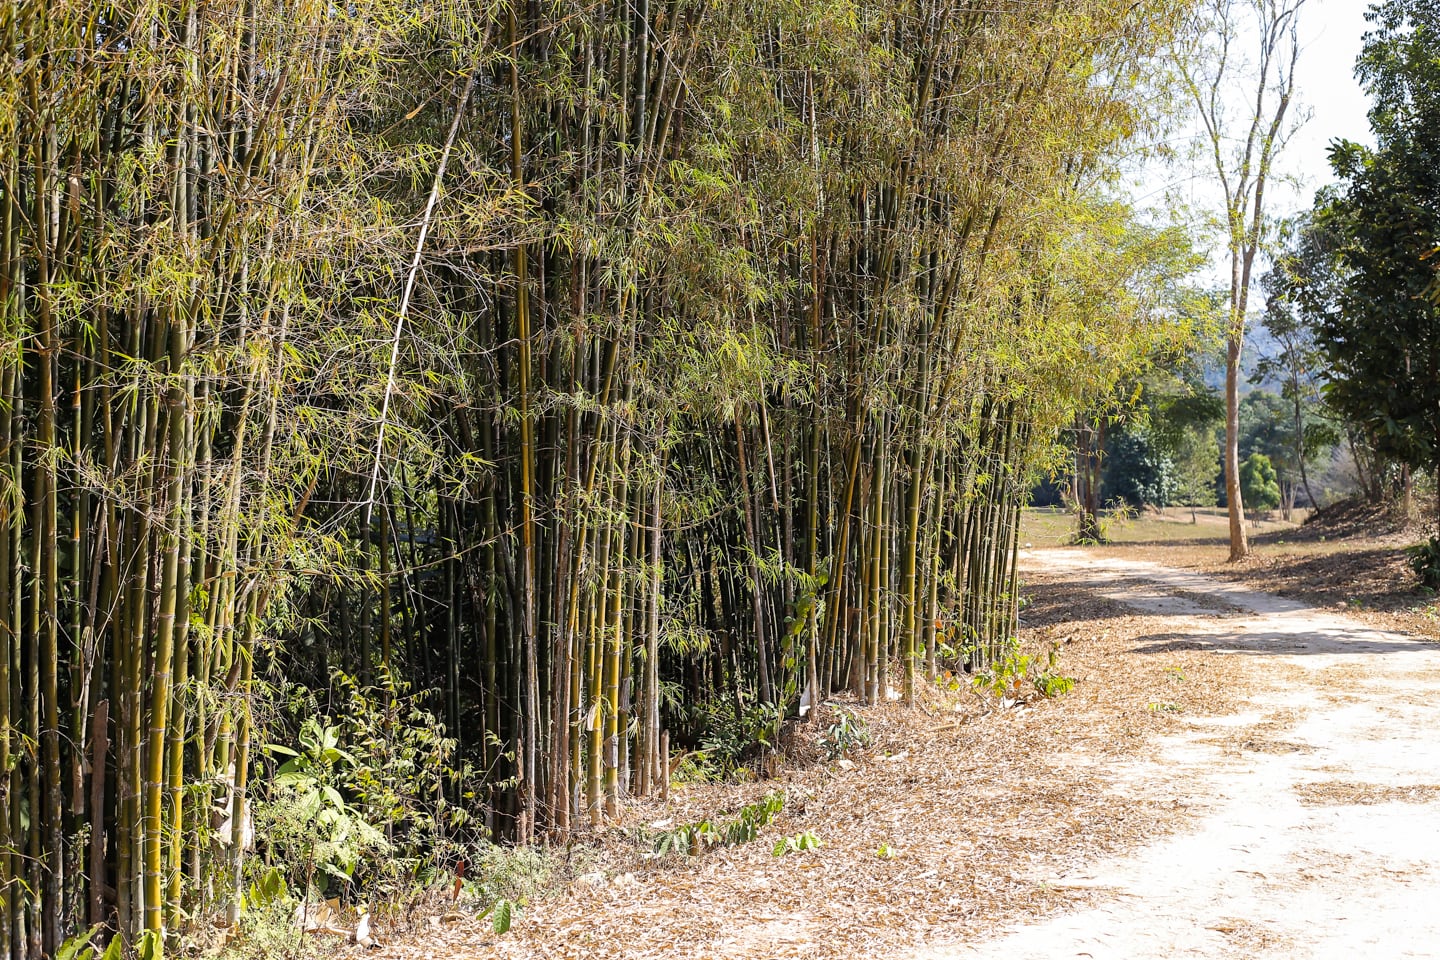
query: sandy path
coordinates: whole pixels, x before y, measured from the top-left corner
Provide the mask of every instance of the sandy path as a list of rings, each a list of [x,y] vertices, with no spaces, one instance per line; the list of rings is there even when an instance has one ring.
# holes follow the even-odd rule
[[[1188,572],[1072,550],[1027,551],[1023,563],[1066,577],[1146,613],[1171,618],[1175,643],[1204,643],[1223,655],[1252,658],[1256,691],[1245,715],[1220,718],[1191,717],[1184,732],[1162,742],[1158,763],[1136,765],[1136,776],[1163,774],[1176,798],[1204,810],[1194,829],[1114,861],[1092,863],[1067,875],[1035,878],[1054,885],[1104,888],[1100,901],[1090,908],[1004,931],[986,943],[935,947],[912,955],[916,960],[1106,958],[1383,958],[1440,956],[1440,645],[1375,630],[1346,617]],[[1212,603],[1243,612],[1217,619]]]

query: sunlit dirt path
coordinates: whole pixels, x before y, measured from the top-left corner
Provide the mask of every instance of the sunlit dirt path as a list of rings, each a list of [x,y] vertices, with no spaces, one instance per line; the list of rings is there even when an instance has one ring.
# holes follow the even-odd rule
[[[1059,887],[1094,887],[1102,896],[1082,910],[996,932],[990,940],[934,946],[906,956],[931,960],[991,957],[1019,960],[1070,958],[1363,958],[1440,957],[1440,645],[1369,628],[1349,618],[1192,573],[1077,550],[1039,550],[1026,553],[1024,563],[1169,623],[1172,633],[1146,638],[1156,649],[1201,647],[1244,660],[1254,691],[1241,715],[1188,718],[1162,741],[1156,760],[1137,764],[1135,772],[1152,789],[1157,772],[1177,797],[1203,811],[1192,828],[1121,857],[1035,880]],[[1244,613],[1223,618],[1197,616],[1216,601]],[[1222,735],[1227,729],[1247,735],[1240,750]]]

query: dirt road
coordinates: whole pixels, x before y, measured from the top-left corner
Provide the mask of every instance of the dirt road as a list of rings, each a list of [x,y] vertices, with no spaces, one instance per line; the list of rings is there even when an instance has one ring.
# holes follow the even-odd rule
[[[1255,683],[1248,711],[1238,716],[1192,718],[1162,744],[1158,761],[1138,764],[1133,774],[1148,781],[1159,774],[1178,799],[1204,809],[1194,828],[1116,860],[1037,880],[1059,887],[1098,887],[1103,896],[1091,907],[1003,932],[985,943],[933,947],[910,955],[918,960],[1106,958],[1369,958],[1440,957],[1440,645],[1378,631],[1340,615],[1182,571],[1076,550],[1042,550],[1027,553],[1024,563],[1086,584],[1099,594],[1170,622],[1174,634],[1151,642],[1205,646],[1222,655],[1245,658]],[[1239,751],[1218,735],[1225,727],[1253,731]],[[1216,603],[1241,612],[1235,616],[1214,617]]]

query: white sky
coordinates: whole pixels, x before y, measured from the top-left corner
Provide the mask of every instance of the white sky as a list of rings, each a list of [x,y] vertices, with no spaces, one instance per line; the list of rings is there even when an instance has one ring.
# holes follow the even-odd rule
[[[1327,158],[1329,143],[1340,138],[1371,144],[1367,115],[1368,99],[1354,76],[1354,67],[1368,24],[1364,17],[1370,0],[1306,0],[1298,25],[1302,47],[1296,73],[1296,118],[1306,117],[1277,158],[1265,203],[1267,218],[1278,219],[1310,209],[1316,189],[1333,180]],[[1224,204],[1208,152],[1191,158],[1142,165],[1130,185],[1136,207],[1153,209],[1165,219],[1164,207],[1172,201],[1188,205],[1193,216],[1218,215]],[[1218,229],[1210,238],[1211,266],[1201,281],[1219,288],[1229,285],[1228,252]],[[1231,123],[1252,111],[1253,84],[1235,86],[1229,94]],[[1186,134],[1182,131],[1172,143],[1178,154],[1186,154]],[[1255,46],[1254,36],[1240,38],[1238,48],[1248,54]],[[1198,144],[1206,142],[1197,122],[1189,135]],[[1257,278],[1269,267],[1257,263]]]
[[[1368,0],[1306,0],[1299,24],[1302,48],[1296,74],[1296,102],[1292,119],[1307,117],[1277,157],[1276,176],[1267,194],[1266,207],[1269,216],[1283,216],[1309,208],[1316,188],[1332,180],[1327,158],[1328,145],[1338,137],[1370,143],[1367,115],[1368,101],[1352,72],[1368,25],[1363,16],[1369,5]],[[1221,202],[1208,154],[1202,152],[1196,158],[1161,166],[1146,166],[1133,183],[1135,202],[1142,207],[1163,205],[1168,192],[1199,210],[1220,210]],[[1244,82],[1230,91],[1232,123],[1253,109],[1249,102],[1254,87]],[[1242,36],[1237,45],[1247,53],[1254,47],[1254,38]],[[1185,153],[1185,136],[1182,132],[1173,143],[1178,152]],[[1194,129],[1196,145],[1204,143],[1198,125]]]
[[[1310,120],[1297,132],[1281,157],[1281,168],[1306,184],[1298,197],[1293,189],[1277,196],[1276,212],[1308,208],[1316,188],[1332,180],[1325,153],[1331,140],[1342,138],[1367,143],[1371,142],[1367,118],[1368,101],[1353,74],[1354,63],[1362,47],[1362,37],[1368,26],[1363,16],[1370,4],[1364,0],[1310,0],[1302,10],[1300,30],[1303,47],[1297,69],[1297,90],[1302,104],[1310,113]]]

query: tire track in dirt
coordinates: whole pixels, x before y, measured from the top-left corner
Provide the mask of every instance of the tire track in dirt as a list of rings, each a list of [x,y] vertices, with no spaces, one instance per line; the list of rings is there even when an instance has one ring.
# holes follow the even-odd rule
[[[1016,926],[983,943],[943,945],[908,954],[916,960],[1103,958],[1387,958],[1440,956],[1440,915],[1433,892],[1440,887],[1440,645],[1374,629],[1344,616],[1186,571],[1075,550],[1027,551],[1022,561],[1168,622],[1170,633],[1145,639],[1151,644],[1200,643],[1219,656],[1247,657],[1256,687],[1243,716],[1186,719],[1183,732],[1163,739],[1155,759],[1120,773],[1138,785],[1161,778],[1205,811],[1188,831],[1124,856],[1035,881],[1057,887],[1087,887],[1104,893],[1086,909]],[[1241,614],[1215,617],[1218,608]]]

